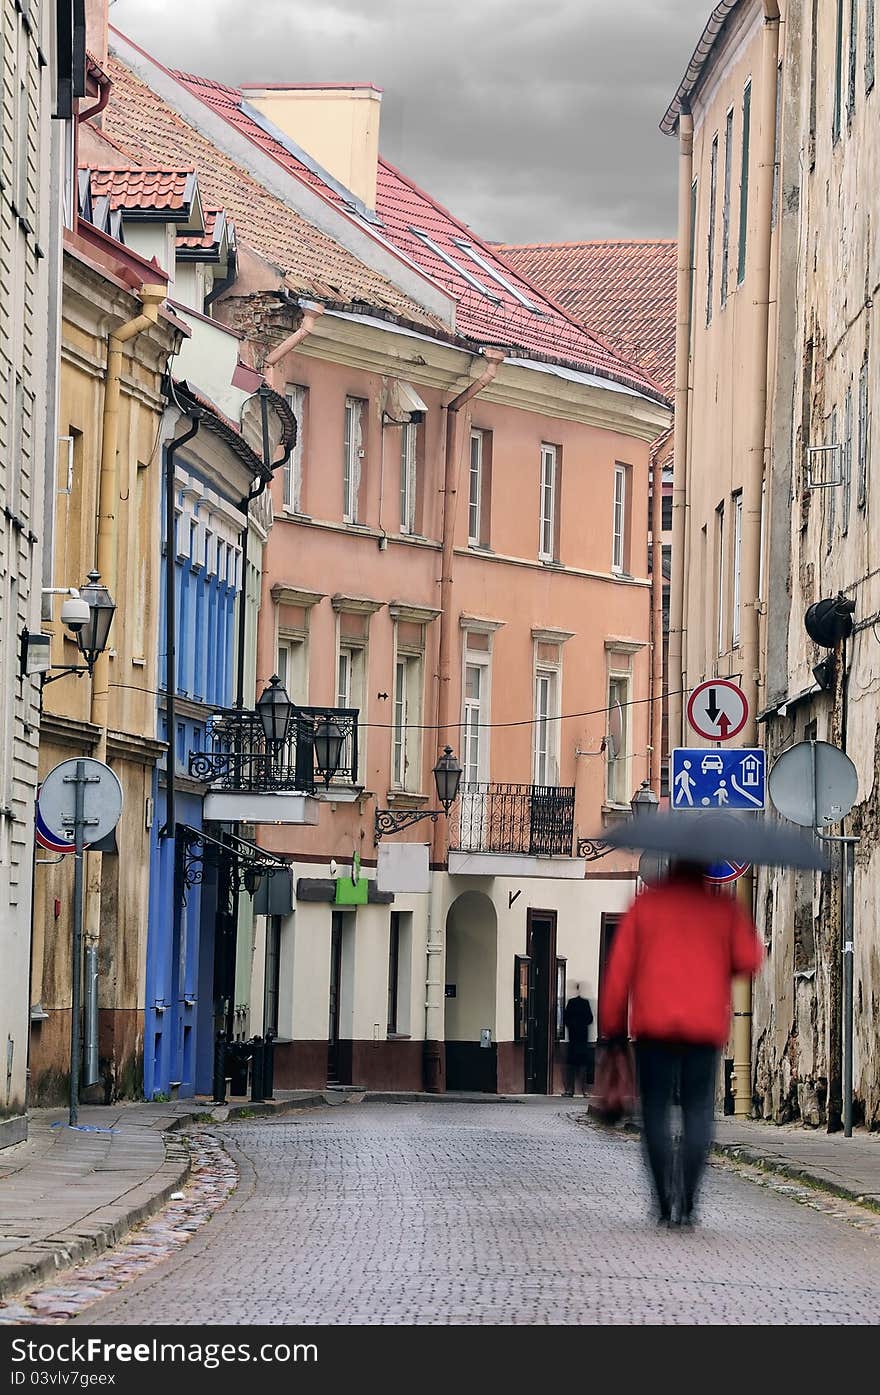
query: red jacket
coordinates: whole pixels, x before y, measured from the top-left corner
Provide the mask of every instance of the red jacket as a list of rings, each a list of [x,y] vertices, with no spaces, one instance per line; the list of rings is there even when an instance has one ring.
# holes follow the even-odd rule
[[[600,999],[599,1030],[602,1036],[625,1036],[628,1028],[630,1037],[722,1046],[728,1039],[731,1021],[731,981],[734,976],[754,974],[764,955],[754,924],[732,898],[711,895],[696,883],[674,880],[642,892],[620,923],[614,938]]]

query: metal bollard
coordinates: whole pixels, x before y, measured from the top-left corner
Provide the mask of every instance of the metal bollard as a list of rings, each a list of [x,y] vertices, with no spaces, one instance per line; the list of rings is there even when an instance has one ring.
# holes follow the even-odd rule
[[[274,1059],[275,1033],[270,1027],[266,1034],[264,1046],[263,1092],[265,1101],[273,1099],[274,1083]]]
[[[264,1102],[264,1043],[262,1037],[256,1035],[251,1041],[251,1092],[250,1096],[251,1102]]]
[[[215,1039],[213,1081],[213,1102],[217,1104],[226,1104],[226,1090],[225,1086],[226,1074],[226,1037],[222,1031],[217,1034]]]

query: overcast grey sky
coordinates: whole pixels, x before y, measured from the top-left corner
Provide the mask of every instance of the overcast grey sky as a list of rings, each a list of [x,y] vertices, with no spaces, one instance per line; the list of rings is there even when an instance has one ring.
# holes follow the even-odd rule
[[[680,80],[712,5],[710,0],[114,0],[111,21],[165,63],[231,82],[372,81],[383,88],[381,153],[487,238],[512,242],[674,234],[677,145],[658,131],[658,123]]]

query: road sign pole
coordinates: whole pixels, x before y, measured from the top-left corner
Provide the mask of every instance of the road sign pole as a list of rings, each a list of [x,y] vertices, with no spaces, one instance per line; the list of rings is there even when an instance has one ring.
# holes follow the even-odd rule
[[[72,967],[71,971],[72,991],[69,1124],[76,1127],[78,1116],[81,1039],[80,1011],[81,1007],[83,918],[83,875],[85,816],[85,789],[87,780],[84,763],[81,759],[76,764],[76,773],[73,780],[75,797],[74,812],[74,889]]]
[[[854,882],[855,841],[848,840],[843,843],[844,873],[844,910],[842,930],[843,954],[843,1115],[845,1137],[852,1137],[853,1091],[853,1034]]]

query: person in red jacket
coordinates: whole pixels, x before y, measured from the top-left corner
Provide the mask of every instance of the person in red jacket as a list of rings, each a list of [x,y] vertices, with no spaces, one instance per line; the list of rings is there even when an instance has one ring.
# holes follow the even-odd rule
[[[734,899],[710,893],[700,866],[677,861],[665,882],[644,890],[623,918],[614,937],[600,1003],[599,1031],[606,1041],[634,1037],[644,1142],[662,1224],[690,1224],[712,1141],[715,1087],[720,1051],[730,1035],[732,978],[755,973],[764,954],[755,926]],[[670,1111],[677,1092],[682,1114],[682,1139],[678,1158],[671,1138]]]

